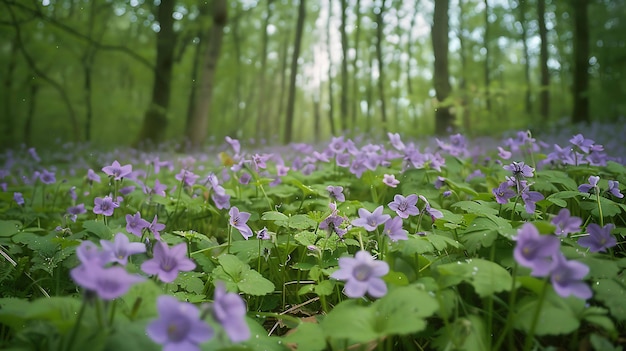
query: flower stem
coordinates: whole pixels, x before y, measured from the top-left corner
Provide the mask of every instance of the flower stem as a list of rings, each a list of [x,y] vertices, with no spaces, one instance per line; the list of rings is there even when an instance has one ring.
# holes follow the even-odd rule
[[[232,226],[229,226],[228,235],[228,240],[227,253],[230,254],[232,238]]]
[[[603,221],[603,214],[602,207],[600,202],[600,198],[599,189],[597,186],[595,189],[596,200],[598,208],[599,214],[599,219],[601,228],[602,227],[604,226]]]
[[[528,351],[531,349],[538,320],[539,320],[539,316],[541,312],[543,304],[549,283],[548,279],[546,278],[540,294],[539,301],[534,315],[532,321],[529,332],[528,332],[524,346],[524,351]]]
[[[499,333],[500,335],[497,340],[492,349],[493,350],[499,350],[501,345],[502,344],[510,329],[514,318],[514,304],[515,302],[517,289],[516,289],[517,263],[514,263],[512,271],[512,277],[511,292],[509,295],[509,300],[508,302],[509,310],[505,324],[504,329]],[[511,344],[509,349],[514,349],[512,346],[512,333],[509,340]]]
[[[84,297],[79,311],[77,317],[76,321],[72,329],[68,343],[65,349],[67,351],[71,350],[77,335],[83,317],[87,302],[87,298],[85,297]]]

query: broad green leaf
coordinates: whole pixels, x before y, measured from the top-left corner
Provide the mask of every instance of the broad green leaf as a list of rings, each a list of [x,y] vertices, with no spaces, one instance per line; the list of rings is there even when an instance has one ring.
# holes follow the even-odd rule
[[[511,290],[512,279],[508,271],[501,266],[493,262],[477,258],[475,259],[469,259],[464,262],[460,262],[438,265],[437,269],[440,275],[439,280],[442,287],[446,287],[456,285],[463,281],[471,284],[480,297],[486,297],[495,293]]]
[[[408,240],[403,241],[391,244],[395,247],[397,246],[404,255],[411,256],[415,254],[419,254],[430,253],[435,251],[435,249],[428,239],[422,236],[417,236],[409,235]]]
[[[546,296],[546,298],[541,307],[535,330],[536,335],[557,335],[570,333],[578,329],[580,325],[578,318],[568,306],[567,303],[556,304]],[[515,324],[515,328],[528,332],[532,324],[539,302],[537,298],[530,298],[519,302],[519,308],[516,315]]]
[[[288,344],[292,344],[296,347],[298,351],[323,351],[326,347],[325,336],[319,324],[315,323],[301,323],[297,328],[293,329],[288,335],[284,337],[284,342]]]
[[[468,186],[469,185],[457,183],[449,179],[446,179],[446,184],[453,190],[458,193],[462,192],[472,196],[478,196],[478,194],[475,190]]]
[[[440,350],[452,349],[459,350],[476,351],[489,350],[484,322],[481,317],[474,315],[470,315],[466,317],[458,318],[451,324],[449,328],[442,328],[440,336],[434,340],[434,345]]]
[[[250,295],[255,295],[259,296],[271,293],[274,289],[274,284],[265,278],[259,273],[250,269],[250,267],[235,256],[226,254],[217,257],[222,269],[219,267],[215,269],[212,273],[217,280],[224,280],[228,288],[236,287],[240,291]]]
[[[260,296],[266,295],[274,291],[275,287],[273,283],[262,276],[261,274],[254,270],[249,269],[243,273],[240,280],[236,282],[238,287],[241,292],[251,295]]]
[[[626,302],[626,289],[623,283],[621,283],[613,279],[600,279],[594,284],[592,284],[592,288],[595,292],[594,297],[596,299],[602,301],[612,315],[620,321],[626,321]]]
[[[452,207],[457,208],[466,212],[469,213],[475,214],[479,216],[486,215],[484,214],[498,215],[499,211],[491,206],[493,205],[484,201],[461,201],[453,204]]]
[[[331,280],[324,280],[317,284],[314,289],[315,293],[319,296],[327,296],[333,293],[335,285],[335,281]]]
[[[242,273],[250,267],[247,265],[234,255],[226,254],[218,256],[218,260],[224,271],[234,279],[237,280],[240,278]]]
[[[395,288],[386,295],[369,306],[361,306],[358,301],[352,299],[343,301],[330,311],[321,324],[322,328],[327,336],[334,338],[347,339],[351,342],[361,343],[392,335],[404,335],[420,331],[426,328],[426,322],[425,318],[431,316],[438,308],[437,300],[428,293],[413,286]]]
[[[163,294],[163,289],[157,285],[154,280],[145,280],[147,281],[132,285],[128,292],[121,297],[122,303],[121,310],[131,320],[137,319],[154,318],[157,314],[157,310],[156,301],[159,296]]]
[[[140,321],[135,321],[131,323],[127,322],[117,322],[115,327],[106,340],[105,348],[106,350],[127,351],[135,351],[139,350],[154,351],[158,351],[162,350],[162,346],[158,344],[149,338],[146,333],[146,327],[150,320],[142,320]]]
[[[10,220],[1,220],[0,223],[0,237],[9,237],[19,232],[22,227],[22,223],[18,221]]]
[[[101,221],[90,220],[83,223],[83,228],[89,232],[96,235],[96,236],[101,239],[109,240],[113,237],[111,229]]]
[[[261,217],[262,220],[271,221],[286,221],[290,218],[289,217],[282,213],[277,211],[267,211],[269,212],[264,212],[262,216]]]

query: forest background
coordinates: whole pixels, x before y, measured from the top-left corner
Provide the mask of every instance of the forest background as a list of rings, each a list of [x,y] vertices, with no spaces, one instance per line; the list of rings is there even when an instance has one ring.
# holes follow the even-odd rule
[[[458,131],[470,136],[493,135],[512,129],[543,129],[564,124],[593,122],[618,123],[626,113],[626,0],[620,0],[375,0],[209,0],[0,0],[0,64],[1,148],[10,148],[22,144],[47,148],[64,142],[88,142],[96,146],[133,145],[174,140],[194,147],[229,136],[262,143],[317,142],[338,134],[381,136],[385,130],[413,137]]]

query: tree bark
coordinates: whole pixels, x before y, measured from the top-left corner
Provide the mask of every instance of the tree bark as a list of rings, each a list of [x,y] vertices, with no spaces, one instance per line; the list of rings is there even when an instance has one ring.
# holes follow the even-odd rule
[[[348,82],[348,39],[346,31],[347,11],[347,0],[341,0],[341,23],[340,28],[342,51],[341,74],[341,84],[340,107],[340,119],[342,132],[346,132],[348,129],[348,93],[349,89]]]
[[[573,103],[572,123],[590,123],[589,108],[589,77],[588,73],[589,63],[589,37],[588,10],[589,0],[579,0],[573,1],[574,11],[574,43],[573,47],[574,63]]]
[[[433,27],[431,31],[433,49],[435,62],[434,63],[434,85],[438,104],[435,111],[435,133],[438,135],[443,135],[447,133],[448,129],[452,128],[454,118],[446,101],[451,91],[451,87],[449,79],[448,56],[449,49],[448,46],[448,32],[449,25],[448,21],[449,17],[448,12],[449,4],[449,0],[435,0]]]
[[[549,116],[549,85],[550,77],[547,63],[548,61],[548,51],[547,32],[545,20],[545,0],[538,0],[538,21],[540,40],[541,40],[540,47],[540,69],[541,73],[540,88],[540,93],[539,97],[540,101],[540,115],[543,121],[547,121]],[[578,8],[578,5],[574,6]]]
[[[351,111],[351,125],[353,130],[356,126],[357,112],[360,111],[361,96],[360,92],[358,88],[358,74],[359,70],[358,67],[359,49],[361,29],[361,20],[362,16],[361,11],[361,0],[356,0],[355,9],[356,13],[355,36],[354,47],[355,53],[354,58],[352,62],[353,71],[352,90],[352,103],[353,105]]]
[[[484,74],[485,92],[486,111],[491,111],[491,105],[490,86],[491,82],[490,71],[490,60],[489,37],[490,32],[489,13],[489,7],[488,0],[484,0],[485,10],[484,9],[485,30],[483,40],[483,46],[485,49]]]
[[[467,79],[467,65],[466,40],[464,32],[466,24],[464,15],[465,11],[464,4],[465,0],[459,0],[459,28],[458,37],[460,46],[459,53],[461,64],[461,74],[459,82],[460,97],[461,101],[460,100],[463,128],[465,133],[470,133],[471,129],[471,116],[468,102]]]
[[[14,135],[15,129],[15,125],[14,123],[15,119],[13,115],[13,81],[14,77],[13,74],[17,65],[18,47],[17,35],[10,43],[9,52],[9,61],[7,66],[7,70],[4,76],[3,82],[4,90],[4,123],[2,143],[0,141],[0,146],[5,147],[13,147],[15,142],[17,141]]]
[[[386,105],[385,98],[385,89],[384,91],[385,84],[384,65],[382,51],[383,32],[384,26],[383,16],[385,8],[385,0],[383,0],[379,11],[376,15],[377,30],[376,41],[376,53],[379,77],[377,82],[380,101],[381,112],[382,128],[384,133],[386,133],[388,128],[387,123]]]
[[[528,39],[526,23],[526,0],[518,0],[519,18],[520,23],[522,31],[521,36],[521,40],[523,45],[524,57],[524,75],[525,79],[524,98],[525,113],[530,117],[532,113],[531,86],[530,65],[530,58],[527,41]],[[546,63],[546,69],[547,67],[547,61]],[[545,0],[538,0],[543,1]],[[545,22],[544,25],[545,28]]]
[[[221,48],[223,39],[223,30],[226,24],[228,18],[227,7],[227,0],[216,0],[213,4],[213,23],[210,31],[208,44],[204,53],[200,76],[200,84],[196,92],[194,107],[191,122],[187,125],[186,134],[192,148],[198,148],[205,140],[208,132],[209,118],[214,85],[214,79]]]
[[[263,124],[268,124],[267,117],[268,111],[266,111],[267,107],[266,100],[265,102],[267,89],[266,84],[267,60],[267,56],[269,37],[267,30],[272,13],[272,2],[275,0],[267,0],[267,6],[266,15],[264,18],[262,29],[263,29],[262,38],[261,51],[260,55],[261,65],[259,75],[259,97],[257,109],[256,131],[255,136],[257,141],[261,139],[264,135],[268,136],[262,132],[267,129],[263,128]]]
[[[330,128],[332,137],[336,135],[336,131],[334,119],[334,91],[333,87],[332,62],[332,55],[330,35],[331,22],[332,14],[333,0],[329,0],[328,15],[327,22],[326,41],[328,60],[328,100],[329,109],[328,114]]]
[[[146,142],[155,143],[164,141],[168,122],[167,115],[170,102],[172,73],[174,61],[174,53],[176,41],[176,35],[173,28],[174,20],[172,16],[174,7],[175,0],[161,0],[157,10],[157,20],[159,23],[160,29],[156,36],[156,64],[153,70],[154,80],[150,105],[145,113],[142,126],[137,139],[136,144],[142,144]]]
[[[283,140],[286,145],[292,141],[292,136],[293,120],[295,104],[296,82],[298,64],[298,60],[300,53],[300,49],[306,13],[306,0],[300,0],[298,9],[298,13],[294,43],[294,50],[292,56],[289,93],[287,108],[285,128]]]

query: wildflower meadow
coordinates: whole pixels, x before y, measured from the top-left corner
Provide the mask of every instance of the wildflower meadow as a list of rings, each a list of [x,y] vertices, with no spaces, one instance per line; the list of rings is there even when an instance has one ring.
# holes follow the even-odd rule
[[[74,144],[60,145],[58,150],[13,149],[0,156],[0,350],[303,350],[621,350],[626,344],[626,172],[623,142],[592,131],[537,136],[523,130],[498,140],[470,140],[459,134],[423,142],[388,133],[385,139],[335,137],[327,143],[263,147],[232,138],[198,152],[183,154],[170,144],[151,152],[134,149],[96,150]]]

